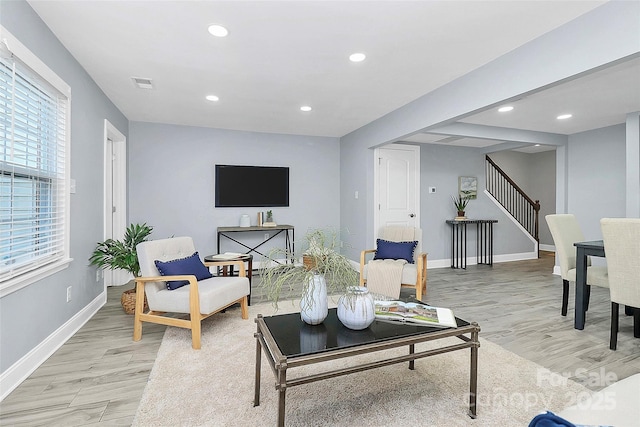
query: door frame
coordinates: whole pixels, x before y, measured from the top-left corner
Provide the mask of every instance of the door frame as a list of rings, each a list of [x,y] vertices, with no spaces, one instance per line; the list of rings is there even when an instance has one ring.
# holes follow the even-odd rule
[[[380,226],[380,194],[379,181],[380,165],[379,158],[381,157],[380,152],[382,150],[389,149],[399,149],[414,152],[415,166],[415,191],[416,215],[418,219],[417,226],[421,229],[420,222],[421,224],[420,205],[421,198],[420,187],[420,145],[390,144],[373,149],[374,151],[374,200],[373,241],[375,242]]]
[[[126,161],[126,136],[105,118],[104,124],[103,197],[103,240],[110,238],[119,239],[123,238],[126,230],[127,212],[127,194],[126,190],[127,184]],[[104,286],[123,285],[129,281],[130,275],[127,271],[105,269],[104,274]]]

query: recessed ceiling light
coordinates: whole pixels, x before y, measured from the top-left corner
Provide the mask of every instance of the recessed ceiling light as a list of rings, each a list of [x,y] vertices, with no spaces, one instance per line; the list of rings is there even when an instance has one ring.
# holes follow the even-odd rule
[[[540,146],[540,144],[536,144],[533,146],[538,147]]]
[[[312,107],[308,106],[302,106],[301,105],[300,110],[304,112],[308,112],[312,110]]]
[[[563,120],[568,119],[572,117],[572,114],[564,114],[557,116],[558,121],[559,120]]]
[[[354,53],[349,56],[350,61],[355,62],[362,62],[366,57],[367,56],[363,53]]]
[[[499,112],[508,112],[513,110],[515,108],[512,106],[503,106],[498,109]]]
[[[219,101],[219,97],[215,95],[209,95],[205,98],[209,101],[210,101],[214,102]]]
[[[217,37],[226,37],[228,34],[228,30],[224,27],[220,25],[216,24],[211,24],[208,28],[209,33]]]

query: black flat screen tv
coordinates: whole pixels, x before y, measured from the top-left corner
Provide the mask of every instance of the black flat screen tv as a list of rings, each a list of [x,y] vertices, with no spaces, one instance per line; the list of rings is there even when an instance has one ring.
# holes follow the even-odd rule
[[[215,207],[289,207],[289,167],[227,165],[217,165],[215,167]]]

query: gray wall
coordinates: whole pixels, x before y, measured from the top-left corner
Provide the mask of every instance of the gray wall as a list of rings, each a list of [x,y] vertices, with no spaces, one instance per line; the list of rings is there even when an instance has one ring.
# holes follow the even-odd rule
[[[539,200],[541,207],[539,214],[539,229],[540,245],[554,245],[550,232],[544,217],[556,212],[555,200],[556,192],[556,162],[555,149],[538,153],[525,153],[514,151],[505,151],[490,153],[490,158],[515,181],[518,186],[533,200]]]
[[[103,292],[103,283],[96,281],[95,268],[88,266],[88,259],[96,243],[103,239],[103,144],[104,118],[108,120],[124,134],[128,134],[128,121],[104,95],[93,81],[44,24],[30,6],[25,1],[2,1],[0,23],[56,73],[71,87],[71,176],[77,182],[77,192],[71,195],[70,256],[74,259],[68,268],[0,299],[0,370],[4,372]],[[72,286],[72,302],[66,303],[66,286]]]
[[[249,214],[252,225],[256,224],[258,211],[266,211],[266,208],[214,208],[214,164],[285,166],[290,167],[290,206],[272,208],[275,222],[294,225],[297,241],[301,241],[308,229],[328,227],[338,229],[340,225],[340,175],[339,140],[335,138],[283,135],[146,123],[132,122],[130,126],[129,161],[129,213],[132,222],[146,222],[154,227],[153,238],[187,235],[193,237],[197,248],[202,255],[216,252],[216,228],[220,226],[238,226],[240,214]],[[244,233],[237,238],[252,247],[264,240],[263,233]],[[237,247],[225,239],[221,251],[246,251],[246,248]],[[263,247],[270,247],[271,243],[283,246],[283,240],[278,236]]]
[[[478,180],[478,198],[470,201],[466,210],[467,217],[474,219],[497,219],[498,223],[494,225],[494,255],[532,252],[533,246],[531,242],[511,220],[484,194],[485,186],[485,154],[479,149],[431,144],[425,144],[420,147],[421,167],[420,173],[421,199],[421,227],[423,231],[423,247],[430,260],[449,260],[451,252],[451,228],[445,221],[457,216],[451,198],[458,193],[458,176],[475,176]],[[475,257],[475,233],[471,227],[468,231],[467,240],[468,257]],[[436,194],[428,194],[428,187],[436,187]]]
[[[599,220],[604,217],[625,217],[625,206],[626,202],[625,191],[625,125],[618,125],[576,134],[569,136],[568,153],[569,160],[568,169],[568,213],[574,213],[587,240],[602,239]]]

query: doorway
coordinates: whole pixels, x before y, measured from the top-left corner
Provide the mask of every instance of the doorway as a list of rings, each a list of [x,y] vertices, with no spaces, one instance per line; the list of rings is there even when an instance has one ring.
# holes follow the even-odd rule
[[[105,118],[104,135],[104,232],[104,239],[120,239],[124,237],[126,226],[126,137]],[[128,272],[121,270],[114,270],[106,269],[104,273],[104,286],[117,286],[126,284],[132,278]]]
[[[375,196],[374,235],[378,234],[380,227],[390,225],[420,227],[420,146],[394,144],[376,149],[374,170],[375,176]]]

